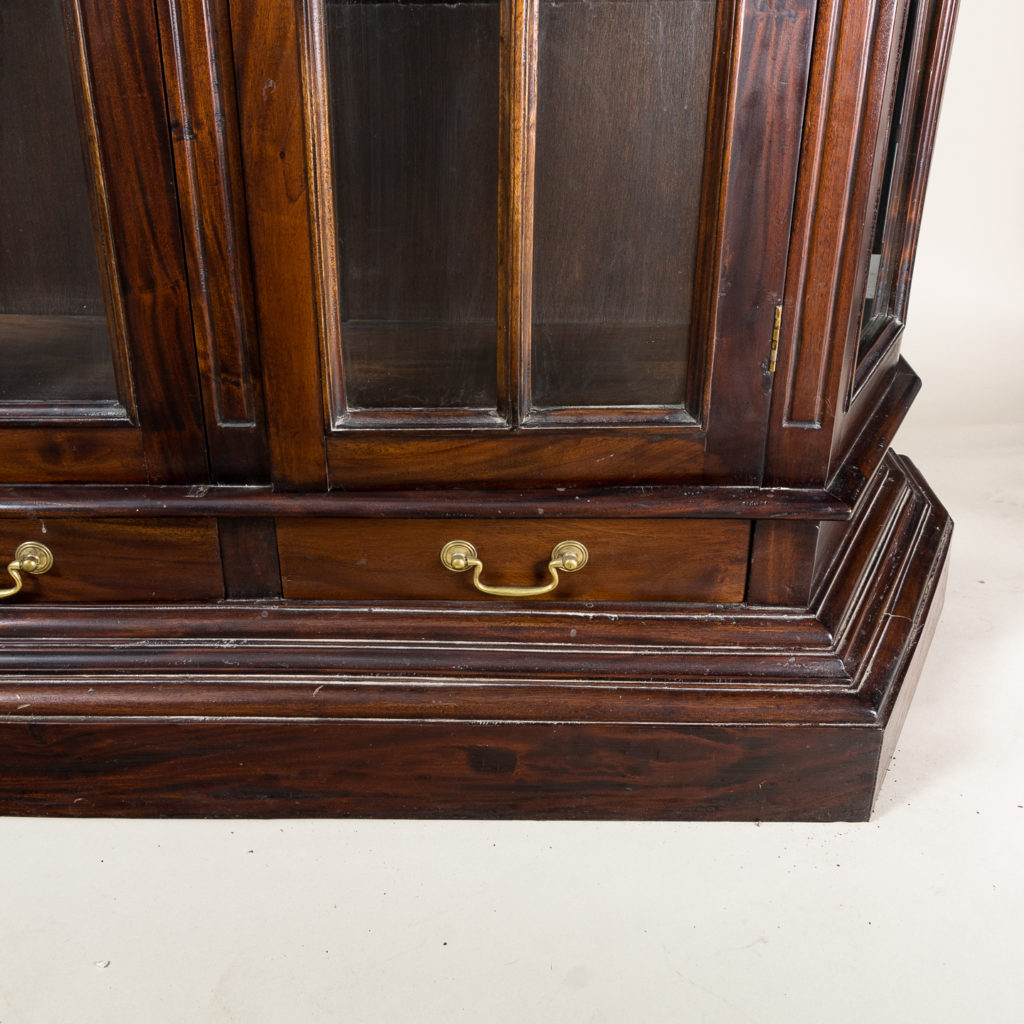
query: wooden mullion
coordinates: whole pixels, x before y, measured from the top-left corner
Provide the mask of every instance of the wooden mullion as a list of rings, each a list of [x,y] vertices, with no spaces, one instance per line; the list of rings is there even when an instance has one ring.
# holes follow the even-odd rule
[[[262,6],[258,17],[243,0],[228,0],[242,143],[241,151],[249,225],[264,394],[274,397],[267,410],[267,429],[272,477],[281,490],[323,489],[327,484],[319,339],[321,327],[317,305],[320,284],[313,254],[316,215],[311,203],[303,83],[303,75],[317,74],[319,69],[305,65],[306,5],[276,4]]]
[[[533,249],[533,215],[538,35],[537,31],[539,0],[502,0],[499,137],[499,247],[498,388],[500,412],[515,426],[526,418],[531,404],[531,328]]]

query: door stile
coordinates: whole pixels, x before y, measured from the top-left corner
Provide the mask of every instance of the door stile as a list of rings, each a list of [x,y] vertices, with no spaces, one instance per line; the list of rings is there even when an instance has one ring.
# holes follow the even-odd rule
[[[253,302],[248,261],[249,247],[245,214],[228,15],[226,0],[160,0],[157,6],[190,287],[190,293],[213,479],[222,483],[262,482],[268,473],[264,425],[263,399],[259,388]]]
[[[171,138],[165,122],[165,87],[159,59],[159,39],[156,12],[150,4],[118,4],[115,12],[96,0],[80,0],[76,6],[89,63],[101,151],[111,208],[112,244],[121,278],[128,337],[134,340],[130,360],[149,482],[159,484],[205,482],[209,476],[206,441],[188,295],[187,270],[179,223]]]
[[[536,134],[537,67],[539,0],[501,0],[501,40],[498,208],[499,212],[498,237],[499,251],[498,282],[498,410],[514,427],[523,423],[531,407],[531,334],[533,247],[534,169]]]
[[[776,306],[782,302],[796,195],[796,179],[817,6],[814,0],[791,0],[770,4],[745,1],[738,6],[734,39],[733,74],[726,129],[727,147],[723,177],[722,253],[716,288],[713,394],[705,396],[708,446],[703,480],[708,483],[759,483],[762,475],[773,381],[769,352]]]
[[[229,0],[248,220],[264,395],[274,396],[267,423],[272,477],[283,490],[320,489],[326,487],[323,404],[320,399],[319,282],[311,246],[315,237],[308,154],[303,77],[316,79],[320,69],[308,65],[308,6],[299,2],[262,5],[257,17],[249,4]]]

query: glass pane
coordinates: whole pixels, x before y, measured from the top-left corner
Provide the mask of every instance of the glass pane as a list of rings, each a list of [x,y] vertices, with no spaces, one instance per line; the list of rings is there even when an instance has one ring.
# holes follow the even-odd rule
[[[917,0],[907,0],[905,28],[902,39],[900,62],[894,87],[892,113],[888,135],[882,181],[879,189],[876,218],[871,243],[867,272],[865,297],[858,357],[862,359],[867,355],[883,324],[891,316],[895,271],[894,253],[888,253],[891,243],[888,229],[899,226],[892,223],[895,201],[892,189],[901,147],[904,141],[904,117],[907,112],[907,96],[918,6]]]
[[[5,0],[0,8],[0,231],[0,403],[24,402],[67,403],[116,402],[118,398],[89,204],[89,186],[79,130],[60,0]]]
[[[535,406],[680,406],[684,400],[716,4],[710,0],[540,0],[533,302],[533,397]]]
[[[497,0],[448,3],[372,3],[328,1],[326,18],[342,351],[347,402],[350,408],[492,408],[496,407],[497,193],[499,6]]]

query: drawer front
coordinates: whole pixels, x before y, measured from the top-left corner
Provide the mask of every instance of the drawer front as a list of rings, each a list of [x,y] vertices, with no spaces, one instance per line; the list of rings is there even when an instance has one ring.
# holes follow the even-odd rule
[[[0,613],[6,604],[46,601],[118,602],[220,599],[224,594],[216,521],[207,519],[50,519],[38,520],[0,520],[0,557],[6,567],[18,546],[27,541],[39,541],[52,551],[54,565],[44,575],[23,574],[24,586],[21,592],[0,604]],[[12,582],[5,574],[0,589],[8,587]]]
[[[479,581],[488,586],[537,587],[551,580],[547,565],[556,544],[568,540],[581,542],[588,550],[587,564],[575,573],[562,572],[555,590],[529,600],[736,602],[743,600],[750,533],[749,522],[716,520],[566,519],[539,520],[449,519],[386,520],[345,519],[279,519],[277,531],[284,597],[293,599],[414,600],[494,601],[474,588],[472,571],[453,572],[441,564],[442,547],[452,540],[470,541],[483,565]]]

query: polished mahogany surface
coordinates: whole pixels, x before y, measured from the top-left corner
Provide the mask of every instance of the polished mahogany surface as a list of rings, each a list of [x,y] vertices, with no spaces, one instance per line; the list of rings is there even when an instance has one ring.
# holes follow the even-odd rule
[[[899,732],[941,603],[950,519],[911,465],[888,449],[920,383],[899,354],[921,212],[956,10],[955,0],[459,0],[455,3],[328,0],[17,1],[0,10],[0,468],[0,568],[25,541],[53,550],[50,572],[0,581],[0,808],[10,813],[479,815],[556,817],[865,818]],[[488,594],[441,563],[441,548],[456,538],[476,545]],[[589,563],[542,594],[554,545],[570,539],[588,546]]]

